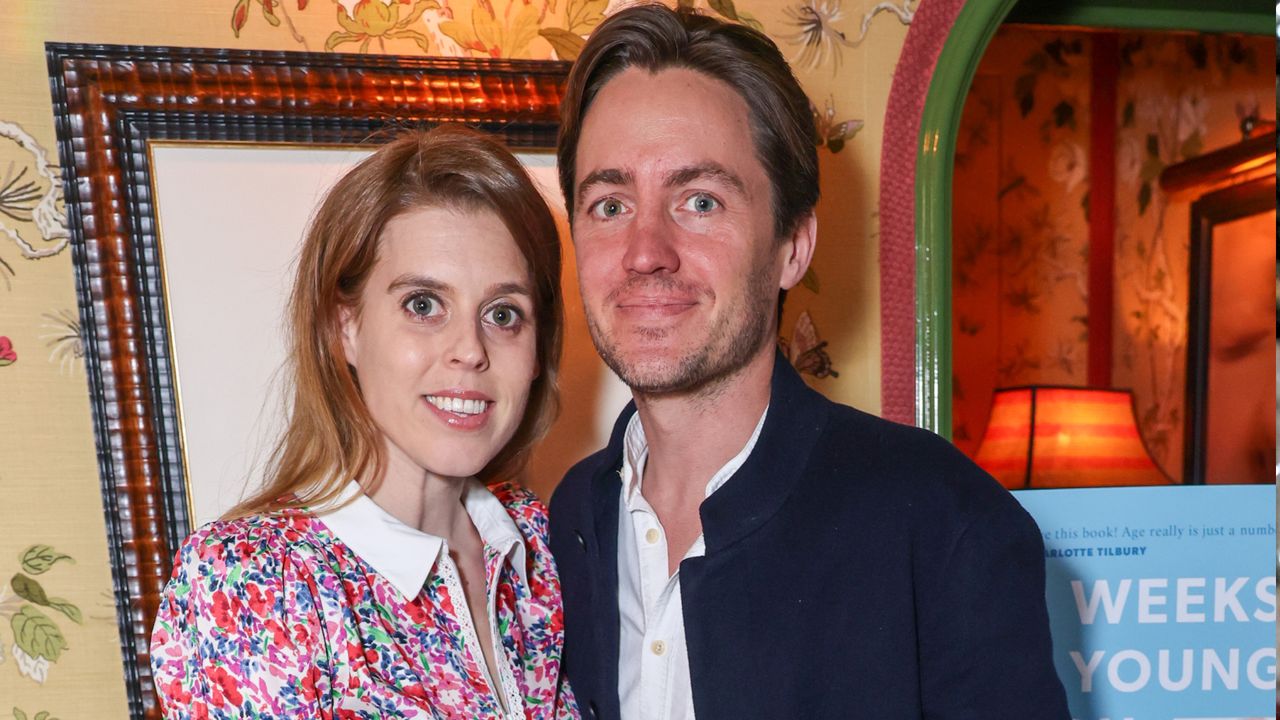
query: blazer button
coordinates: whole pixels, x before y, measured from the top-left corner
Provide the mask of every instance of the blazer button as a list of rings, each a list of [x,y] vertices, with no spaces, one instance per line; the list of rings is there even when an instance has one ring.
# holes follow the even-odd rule
[[[598,718],[599,715],[597,707],[594,701],[590,701],[588,707],[591,718]]]
[[[577,540],[584,551],[587,549],[587,546],[584,538],[582,534],[575,530],[574,534]]]

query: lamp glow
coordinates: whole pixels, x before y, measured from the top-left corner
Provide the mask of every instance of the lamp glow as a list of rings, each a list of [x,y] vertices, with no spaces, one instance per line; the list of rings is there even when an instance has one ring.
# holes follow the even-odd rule
[[[975,458],[976,462],[1008,489],[1151,485],[1171,484],[1172,480],[1153,461],[1139,432],[1134,416],[1132,394],[1126,390],[1030,386],[996,390],[990,418]]]

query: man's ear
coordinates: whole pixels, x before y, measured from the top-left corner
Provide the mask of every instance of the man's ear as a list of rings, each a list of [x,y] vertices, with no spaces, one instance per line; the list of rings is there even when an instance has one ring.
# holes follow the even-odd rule
[[[358,367],[356,360],[358,354],[358,329],[359,321],[358,314],[354,308],[345,305],[340,307],[338,319],[344,353],[347,364],[354,368]]]
[[[799,283],[806,273],[811,263],[816,243],[816,215],[811,211],[796,224],[795,228],[779,249],[782,271],[780,282],[780,289],[789,290]]]

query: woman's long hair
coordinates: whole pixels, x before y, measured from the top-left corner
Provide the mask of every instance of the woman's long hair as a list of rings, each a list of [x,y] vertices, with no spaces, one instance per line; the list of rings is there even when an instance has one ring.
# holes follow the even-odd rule
[[[541,195],[518,160],[496,140],[460,126],[439,126],[429,131],[415,130],[402,133],[344,175],[325,196],[308,230],[298,260],[296,277],[285,316],[289,343],[288,366],[294,385],[288,424],[270,456],[264,484],[224,516],[231,518],[283,508],[332,503],[351,479],[378,483],[385,468],[382,436],[362,398],[358,381],[341,348],[341,308],[359,311],[359,299],[377,258],[380,235],[388,221],[404,212],[425,207],[444,207],[465,212],[492,211],[501,219],[527,261],[533,282],[539,373],[532,386],[524,417],[513,438],[479,474],[485,482],[515,477],[527,462],[533,444],[545,434],[558,411],[557,374],[564,326],[560,291],[561,251],[555,222]]]

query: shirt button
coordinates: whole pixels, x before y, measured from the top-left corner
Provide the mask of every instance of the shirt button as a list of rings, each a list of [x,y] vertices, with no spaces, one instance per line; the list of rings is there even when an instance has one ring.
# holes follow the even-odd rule
[[[665,643],[661,640],[655,640],[651,646],[651,650],[655,656],[659,656],[664,655],[666,648]]]
[[[658,530],[653,528],[651,528],[646,532],[645,537],[646,541],[650,544],[656,544],[660,538],[660,534]]]

